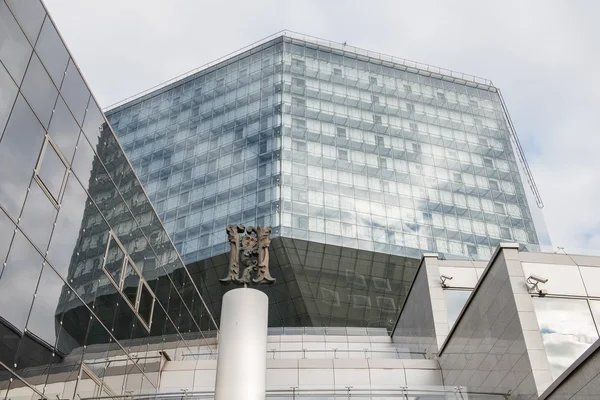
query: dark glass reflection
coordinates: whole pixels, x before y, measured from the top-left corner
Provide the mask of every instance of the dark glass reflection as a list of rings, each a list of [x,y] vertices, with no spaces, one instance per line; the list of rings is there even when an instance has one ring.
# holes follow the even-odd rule
[[[277,280],[274,285],[259,285],[258,288],[269,296],[269,327],[323,326],[382,327],[391,330],[414,276],[419,259],[402,257],[292,239],[277,237],[272,240],[270,250],[270,271]],[[202,296],[215,319],[219,321],[222,294],[235,287],[222,285],[219,281],[227,272],[227,257],[221,255],[187,265],[192,278],[201,291]]]
[[[138,293],[138,289],[140,282],[140,278],[138,274],[134,269],[133,265],[128,261],[124,274],[124,278],[123,291],[132,306],[136,306],[137,299]]]
[[[117,286],[120,284],[122,268],[123,268],[124,254],[121,248],[114,238],[111,238],[108,249],[107,253],[106,262],[104,268],[109,274]]]
[[[22,96],[19,95],[8,123],[0,144],[0,202],[12,217],[16,219],[20,212],[44,139],[44,130]]]
[[[0,25],[3,29],[0,32],[0,60],[4,65],[15,81],[20,84],[23,78],[32,50],[31,46],[27,40],[25,35],[15,20],[11,12],[4,2],[0,2]],[[22,3],[19,1],[15,1],[15,4]]]
[[[10,249],[7,260],[0,279],[0,319],[9,324],[18,332],[23,333],[35,291],[41,271],[43,259],[31,244],[20,231],[17,231]]]
[[[45,265],[42,271],[40,280],[41,284],[38,287],[27,325],[28,331],[32,333],[50,346],[54,348],[60,326],[60,322],[57,318],[56,312],[58,306],[62,301],[64,283],[52,269],[49,265]]]

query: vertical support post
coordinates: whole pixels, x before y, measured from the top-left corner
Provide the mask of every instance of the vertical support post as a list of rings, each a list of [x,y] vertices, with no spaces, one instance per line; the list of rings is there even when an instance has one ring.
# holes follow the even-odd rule
[[[268,309],[268,298],[266,294],[256,289],[240,288],[227,292],[223,297],[220,328],[215,391],[215,400],[264,400],[266,395],[266,375],[267,341]]]

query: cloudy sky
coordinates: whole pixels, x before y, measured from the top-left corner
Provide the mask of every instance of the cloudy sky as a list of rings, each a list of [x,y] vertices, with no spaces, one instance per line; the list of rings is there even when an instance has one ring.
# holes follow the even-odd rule
[[[349,1],[315,0],[288,2],[279,1],[123,0],[44,0],[60,31],[102,107],[106,106],[208,62],[281,30],[286,29],[404,58],[488,78],[501,88],[545,204],[543,211],[553,244],[573,253],[582,248],[600,250],[600,215],[596,208],[600,203],[600,117],[600,77],[600,24],[595,20],[600,13],[600,2],[595,0],[507,0],[494,2],[477,0],[453,1]]]

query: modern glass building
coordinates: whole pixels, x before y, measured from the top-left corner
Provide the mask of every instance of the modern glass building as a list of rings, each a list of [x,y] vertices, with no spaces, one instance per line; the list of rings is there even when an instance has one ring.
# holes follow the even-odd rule
[[[390,326],[412,279],[417,261],[425,251],[452,257],[487,260],[500,242],[516,241],[536,248],[541,229],[534,224],[524,182],[529,181],[537,194],[500,93],[490,81],[438,69],[346,46],[284,32],[169,84],[112,107],[106,115],[187,267],[206,277],[203,295],[218,320],[222,290],[216,276],[226,274],[224,257],[229,245],[223,228],[228,224],[273,225],[275,274],[285,278],[267,290],[275,307],[270,322],[273,326],[337,325]]]
[[[66,381],[69,375],[80,376],[90,385],[82,384],[80,396],[89,390],[109,394],[101,388],[109,356],[127,371],[115,385],[134,391],[155,391],[158,383],[153,367],[157,363],[156,351],[191,352],[198,344],[207,345],[204,335],[214,336],[216,326],[197,289],[200,277],[192,278],[179,256],[120,146],[46,11],[39,1],[1,0],[0,8],[0,390],[22,388],[24,397],[40,398],[44,383]],[[31,383],[43,385],[37,389],[30,387]]]
[[[308,399],[552,400],[597,399],[600,351],[600,257],[523,251],[523,244],[535,247],[545,233],[532,222],[516,160],[520,155],[500,94],[490,83],[414,66],[335,45],[279,36],[112,113],[166,225],[162,221],[46,11],[38,0],[0,0],[0,399],[160,400],[218,398],[217,360],[234,360],[228,376],[250,375],[235,363],[248,346],[255,358],[243,358],[249,368],[261,366],[263,392],[257,398],[285,400]],[[228,323],[218,324],[223,289],[217,280],[227,272],[225,223],[273,223],[275,232],[270,248],[271,272],[278,282],[264,287],[270,301],[252,289],[240,289],[236,294],[264,299],[255,320],[248,318],[248,304],[233,304],[226,313],[228,322],[244,319],[246,330],[238,332]],[[122,122],[137,108],[138,124]],[[522,243],[497,243],[523,235]],[[187,258],[184,263],[166,229]],[[163,127],[151,135],[150,121]],[[247,386],[240,386],[241,398],[247,400]],[[226,354],[233,344],[241,351]]]

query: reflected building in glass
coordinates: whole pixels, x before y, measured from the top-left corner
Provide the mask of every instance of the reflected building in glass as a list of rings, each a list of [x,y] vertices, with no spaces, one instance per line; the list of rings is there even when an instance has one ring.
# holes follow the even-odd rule
[[[194,282],[201,282],[200,276],[192,279],[153,208],[129,162],[46,11],[39,1],[1,0],[0,8],[0,390],[12,391],[9,397],[35,398],[66,397],[113,394],[109,386],[124,392],[154,392],[158,384],[157,367],[164,357],[180,358],[200,345],[211,347],[216,326]],[[80,385],[53,392],[52,385],[74,378],[79,378]],[[116,365],[122,370],[118,376],[113,372]]]
[[[266,290],[272,303],[271,326],[323,325],[382,326],[389,328],[414,276],[417,261],[423,253],[434,252],[450,257],[487,260],[499,243],[517,241],[535,248],[545,232],[534,224],[523,181],[534,181],[520,172],[521,149],[498,89],[486,80],[432,68],[338,44],[284,32],[162,87],[110,108],[106,115],[189,270],[204,278],[203,295],[217,319],[223,290],[216,277],[226,276],[225,258],[228,248],[224,227],[228,224],[273,225],[272,260],[282,280]]]

